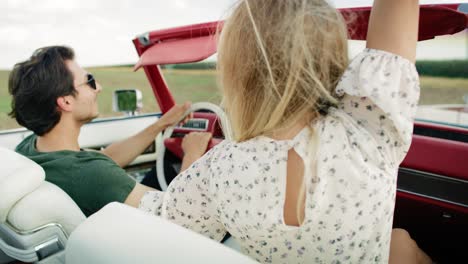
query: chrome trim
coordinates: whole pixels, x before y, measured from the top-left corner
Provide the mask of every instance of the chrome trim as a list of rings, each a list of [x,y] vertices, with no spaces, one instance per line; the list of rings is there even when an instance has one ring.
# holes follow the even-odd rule
[[[461,179],[449,177],[443,175],[408,168],[401,167],[399,169],[399,173],[406,173],[411,175],[419,174],[419,177],[425,177],[450,182],[453,184],[459,184],[468,185],[468,180]],[[454,205],[460,206],[464,208],[468,208],[468,204],[461,203],[430,195],[428,195],[418,192],[406,190],[399,187],[397,182],[397,191],[414,195],[435,200]],[[398,178],[400,178],[400,174],[399,176]]]
[[[38,257],[39,261],[57,253],[64,250],[64,245],[62,244],[57,236],[56,236],[51,239],[44,242],[34,247],[35,252]]]
[[[144,33],[139,35],[137,35],[138,41],[139,41],[141,45],[146,46],[147,46],[151,44],[150,39],[149,32]]]
[[[143,118],[150,117],[158,117],[158,118],[162,116],[162,113],[146,113],[136,116],[129,117],[123,116],[117,116],[109,117],[97,118],[90,122],[86,124],[84,126],[100,123],[118,121],[133,119]],[[0,130],[0,136],[3,135],[12,134],[23,133],[27,133],[28,137],[33,132],[23,127],[23,128],[8,129],[6,130]],[[26,136],[23,136],[23,138],[26,137]]]
[[[466,205],[454,202],[439,198],[422,194],[409,191],[404,190],[397,188],[397,191],[414,195],[426,198],[428,198],[439,201],[455,205],[460,206],[466,208],[468,208],[468,205]]]
[[[35,250],[37,251],[42,249],[50,245],[50,244],[57,243],[59,241],[58,238],[59,237],[55,237],[51,239],[34,247]]]
[[[66,239],[68,239],[68,235],[67,233],[61,224],[55,223],[51,223],[41,226],[38,227],[31,230],[24,230],[26,231],[20,230],[12,226],[9,222],[5,222],[4,224],[5,224],[15,232],[21,235],[30,235],[38,232],[44,229],[51,227],[56,227],[60,229],[63,233]]]
[[[467,129],[468,127],[467,125],[458,124],[450,123],[439,121],[432,120],[420,118],[415,118],[415,121],[424,122],[424,123],[433,124],[441,125],[449,127],[455,127],[460,128]]]
[[[175,129],[185,131],[207,131],[209,127],[210,121],[209,123],[209,119],[203,118],[191,118],[191,119],[181,126],[177,125],[175,128]],[[201,122],[204,124],[204,128],[198,128],[186,126],[192,123],[197,122]]]
[[[423,174],[434,177],[435,178],[440,178],[446,180],[453,181],[457,181],[464,184],[468,184],[468,180],[465,180],[457,178],[450,177],[442,175],[429,172],[427,172],[419,170],[402,167],[400,167],[399,170],[401,170],[405,172],[416,173]]]
[[[162,116],[162,113],[144,113],[146,114],[141,114],[137,116],[130,116],[132,117],[124,116],[116,116],[112,117],[98,118],[84,125],[91,125],[97,123],[111,122],[116,121],[120,121],[125,120],[142,118],[151,117],[158,117],[158,118]]]
[[[30,131],[28,132],[32,132],[23,127],[18,128],[7,129],[0,131],[0,135],[7,134],[11,134],[27,132]]]

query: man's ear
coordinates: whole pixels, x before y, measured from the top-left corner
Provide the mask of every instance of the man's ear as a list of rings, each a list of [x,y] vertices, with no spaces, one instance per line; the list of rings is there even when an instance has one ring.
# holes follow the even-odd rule
[[[57,98],[56,102],[61,111],[69,112],[72,111],[72,101],[73,103],[71,96],[62,96]]]

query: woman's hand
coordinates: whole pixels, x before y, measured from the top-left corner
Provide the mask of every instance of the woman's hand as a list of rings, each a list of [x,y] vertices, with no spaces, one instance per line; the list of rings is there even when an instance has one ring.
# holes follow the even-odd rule
[[[202,156],[206,151],[209,142],[212,136],[212,134],[207,132],[191,132],[185,136],[182,142],[182,147],[185,156],[189,156],[193,157],[197,159]]]
[[[204,155],[206,151],[209,142],[213,134],[206,132],[191,132],[185,136],[182,142],[182,148],[184,152],[184,155],[181,168],[181,172],[188,168],[191,164]]]

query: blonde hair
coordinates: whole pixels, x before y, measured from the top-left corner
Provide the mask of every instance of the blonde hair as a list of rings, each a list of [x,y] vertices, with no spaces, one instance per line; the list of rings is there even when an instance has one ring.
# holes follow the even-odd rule
[[[347,43],[347,33],[345,24],[340,14],[324,0],[243,0],[238,2],[231,15],[224,24],[220,38],[218,50],[218,74],[223,93],[223,104],[230,120],[235,141],[244,141],[260,135],[272,135],[276,131],[284,129],[300,122],[311,123],[325,106],[337,104],[333,91],[348,64]]]

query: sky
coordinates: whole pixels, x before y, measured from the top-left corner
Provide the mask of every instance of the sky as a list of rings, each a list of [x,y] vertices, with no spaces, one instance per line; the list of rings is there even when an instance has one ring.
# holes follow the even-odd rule
[[[67,45],[74,48],[79,63],[84,66],[97,66],[135,63],[138,58],[131,40],[137,35],[153,30],[224,19],[235,1],[230,0],[56,0],[0,0],[0,9],[3,13],[0,17],[0,69],[11,69],[15,63],[27,59],[35,49],[43,46],[54,45]],[[449,58],[468,59],[468,34],[466,31],[451,40],[446,38],[421,44],[418,48],[418,59],[438,59]],[[373,0],[330,0],[338,7],[369,6]],[[434,3],[452,3],[455,1],[443,0],[421,0],[421,4]],[[351,43],[351,50],[361,50],[365,43]],[[468,3],[468,0],[464,0],[459,2]]]

